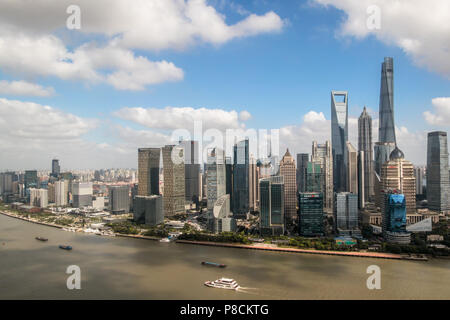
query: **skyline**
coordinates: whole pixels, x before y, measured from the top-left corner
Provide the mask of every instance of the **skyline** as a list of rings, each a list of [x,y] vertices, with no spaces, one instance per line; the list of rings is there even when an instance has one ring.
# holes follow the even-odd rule
[[[235,2],[213,1],[190,1],[180,8],[168,7],[169,12],[178,12],[177,18],[193,15],[191,10],[213,14],[221,31],[217,35],[201,26],[178,38],[169,33],[159,41],[152,29],[158,21],[148,22],[150,40],[140,45],[135,44],[143,35],[130,33],[124,25],[131,20],[127,15],[117,13],[121,1],[115,2],[111,9],[122,23],[113,26],[108,19],[94,23],[105,12],[85,1],[73,1],[80,5],[83,19],[80,31],[64,29],[66,3],[53,5],[47,21],[27,20],[28,14],[36,9],[33,4],[0,4],[2,20],[0,66],[0,146],[2,150],[0,170],[47,169],[53,158],[58,158],[64,168],[80,169],[119,168],[137,168],[137,149],[167,145],[171,130],[192,127],[192,116],[203,121],[205,128],[230,129],[243,127],[248,128],[280,129],[280,156],[288,147],[292,154],[311,152],[312,140],[322,144],[331,139],[329,95],[332,90],[348,91],[349,111],[349,142],[357,146],[357,120],[365,105],[373,120],[373,128],[378,128],[379,84],[381,64],[387,55],[395,58],[394,98],[397,144],[414,165],[426,165],[427,132],[440,130],[448,131],[450,120],[450,71],[448,53],[450,42],[446,27],[450,20],[431,14],[449,5],[443,1],[435,1],[437,6],[423,6],[417,1],[403,2],[404,7],[412,5],[409,15],[421,15],[421,22],[410,24],[408,34],[395,23],[409,17],[406,13],[392,12],[385,16],[379,31],[362,30],[359,34],[349,27],[359,14],[366,14],[361,5],[342,0],[325,7],[331,0],[266,2],[256,1],[239,5]],[[157,80],[154,61],[166,61],[162,65],[173,71]],[[102,65],[97,61],[76,60],[88,53],[99,60],[107,60],[110,65]],[[372,1],[386,13],[390,7],[388,1]],[[28,54],[26,44],[35,46],[32,56]],[[378,141],[378,130],[373,130],[373,142]],[[156,2],[163,6],[167,3],[175,6],[174,1]],[[123,42],[115,47],[111,44],[120,38]],[[60,48],[63,56],[53,55]],[[36,46],[38,39],[42,39],[42,47]],[[111,35],[112,31],[122,36],[117,38]],[[22,43],[13,40],[22,35]],[[120,76],[124,76],[125,81],[117,82]]]

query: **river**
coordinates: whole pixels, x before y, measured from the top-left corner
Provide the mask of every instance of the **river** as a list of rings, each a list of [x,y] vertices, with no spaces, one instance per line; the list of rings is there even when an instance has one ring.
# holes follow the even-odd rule
[[[283,253],[169,243],[117,237],[108,237],[68,232],[0,215],[0,299],[227,299],[423,299],[450,299],[450,260],[435,259],[425,262]],[[243,288],[236,292],[205,287],[203,283],[208,280],[214,280],[223,276],[235,279]],[[81,270],[81,290],[69,290],[66,285],[67,277],[66,270],[69,265],[78,265]],[[381,270],[381,290],[367,290],[366,281],[369,276],[365,271],[369,265],[378,265]],[[227,268],[221,269],[200,265],[205,260],[227,264]],[[67,244],[73,247],[72,252],[58,249],[59,244]],[[48,243],[35,240],[36,235],[48,238]]]

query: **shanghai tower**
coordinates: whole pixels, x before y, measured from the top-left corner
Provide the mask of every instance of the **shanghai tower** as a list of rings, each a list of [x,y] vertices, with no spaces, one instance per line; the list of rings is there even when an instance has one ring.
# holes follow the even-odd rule
[[[393,89],[394,91],[393,66],[393,58],[387,56],[382,64],[381,79],[380,95],[379,116],[379,142],[392,142],[396,143],[394,120],[394,96]]]
[[[385,162],[389,160],[389,156],[396,146],[396,142],[394,118],[394,81],[393,62],[393,58],[389,57],[385,57],[382,64],[380,93],[379,114],[379,136],[378,141],[375,145],[375,171],[379,176],[381,173],[381,167]]]

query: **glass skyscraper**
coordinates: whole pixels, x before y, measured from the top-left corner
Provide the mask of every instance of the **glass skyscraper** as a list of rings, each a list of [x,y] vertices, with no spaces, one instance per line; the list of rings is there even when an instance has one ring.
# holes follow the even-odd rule
[[[260,187],[260,233],[262,234],[279,235],[284,233],[285,223],[284,189],[284,181],[283,176],[271,176],[273,177],[261,179],[259,183]]]
[[[449,160],[447,140],[447,132],[437,131],[428,133],[427,158],[427,192],[428,208],[432,211],[442,213],[447,213],[450,209],[450,193],[449,170],[449,166],[448,162]]]
[[[297,192],[304,192],[306,191],[305,186],[305,174],[306,166],[309,160],[309,154],[305,153],[299,153],[301,154],[297,154],[297,165],[296,174]]]
[[[324,234],[324,225],[323,202],[323,197],[322,193],[314,192],[309,193],[299,193],[299,216],[298,214],[299,223],[298,221],[300,235],[305,236],[320,236]]]
[[[159,195],[159,181],[160,159],[160,148],[139,148],[138,151],[138,195],[142,196]]]
[[[365,106],[358,120],[358,151],[364,152],[364,194],[367,199],[371,200],[374,194],[374,190],[373,155],[372,130],[372,119],[368,112]]]
[[[198,141],[180,141],[180,146],[184,147],[185,163],[185,198],[187,202],[198,202],[200,193],[200,169],[199,152],[199,148]]]
[[[249,141],[250,140],[246,139],[241,141],[234,145],[233,156],[234,154],[233,179],[233,188],[232,207],[233,217],[237,219],[242,219],[246,218],[249,211]]]
[[[346,148],[346,143],[348,140],[348,93],[345,91],[331,91],[331,126],[332,142],[334,186],[335,192],[342,192],[347,190],[347,161],[348,163]]]

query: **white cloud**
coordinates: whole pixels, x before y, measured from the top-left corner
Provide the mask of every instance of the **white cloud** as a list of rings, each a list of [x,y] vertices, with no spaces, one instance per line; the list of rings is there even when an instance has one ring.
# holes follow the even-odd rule
[[[228,111],[221,109],[217,109],[199,108],[195,109],[190,107],[171,107],[169,106],[162,109],[152,108],[139,108],[141,107],[132,108],[126,107],[114,112],[113,115],[122,119],[131,121],[149,128],[157,129],[172,130],[183,129],[192,130],[194,126],[195,121],[201,122],[203,129],[214,128],[219,130],[234,129],[242,128],[242,124],[239,120],[246,121],[242,119],[239,119],[238,112],[234,110]],[[250,115],[247,111],[244,117]]]
[[[427,1],[417,0],[313,0],[317,3],[328,6],[333,6],[345,12],[346,17],[341,26],[339,34],[346,36],[353,36],[359,39],[372,35],[384,43],[397,46],[410,56],[417,65],[421,66],[450,78],[450,2],[446,0],[433,0]],[[381,22],[380,29],[369,29],[366,22],[370,16],[367,12],[368,6],[377,5],[381,10]]]
[[[239,120],[243,121],[247,121],[251,119],[252,117],[252,116],[248,111],[244,110],[239,113]]]
[[[432,103],[434,108],[435,114],[430,111],[425,111],[423,114],[426,121],[428,123],[431,125],[442,126],[450,126],[450,97],[440,97],[432,99]]]
[[[25,81],[11,81],[11,82],[4,80],[0,80],[0,94],[12,95],[19,96],[30,96],[47,97],[55,94],[53,87],[44,87],[40,85],[32,83]]]

